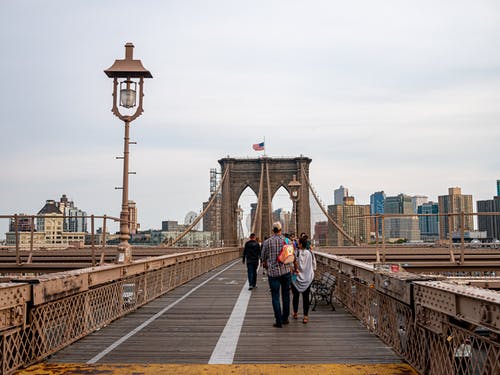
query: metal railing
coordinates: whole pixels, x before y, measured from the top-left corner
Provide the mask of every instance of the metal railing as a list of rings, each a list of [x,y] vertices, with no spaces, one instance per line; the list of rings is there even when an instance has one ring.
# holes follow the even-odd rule
[[[13,221],[14,231],[8,233],[14,233],[15,237],[15,242],[16,264],[21,266],[22,262],[20,252],[21,248],[20,233],[29,233],[30,237],[28,250],[29,252],[27,262],[29,265],[32,261],[35,248],[35,233],[38,233],[35,228],[35,219],[42,219],[49,220],[58,219],[62,220],[67,219],[74,219],[76,216],[58,215],[31,215],[15,214],[13,215],[0,215],[0,219],[8,219]],[[78,216],[79,219],[90,219],[91,230],[90,233],[90,242],[92,266],[96,266],[96,253],[97,249],[96,242],[95,219],[102,219],[102,232],[99,236],[101,237],[99,241],[102,249],[106,246],[106,236],[107,224],[109,220],[116,222],[120,222],[120,218],[118,218],[106,215],[85,215],[83,216]],[[30,225],[30,231],[23,231],[19,230],[19,221],[24,218],[29,219]],[[104,252],[101,251],[99,264],[102,264],[104,260]],[[45,247],[49,245],[40,242],[39,247]]]
[[[163,256],[142,260],[137,260],[125,265],[110,265],[44,275],[37,277],[18,277],[14,282],[0,284],[0,373],[11,374],[20,369],[43,359],[79,339],[121,317],[174,288],[218,266],[240,257],[241,252],[239,248],[223,248]]]
[[[337,282],[334,297],[367,327],[422,374],[500,374],[500,292],[463,285],[463,281],[445,277],[414,274],[402,271],[391,272],[375,265],[324,253],[316,253],[318,266],[317,275],[328,272],[336,276]],[[240,248],[227,248],[176,254],[135,261],[127,265],[111,265],[32,277],[17,277],[14,283],[0,284],[0,348],[2,373],[9,374],[20,368],[41,360],[73,342],[189,280],[205,272],[240,256]]]
[[[431,217],[446,218],[448,231],[446,240],[449,250],[450,262],[456,262],[453,250],[454,243],[453,240],[453,227],[457,226],[460,234],[460,250],[461,248],[459,263],[463,264],[465,257],[465,249],[466,245],[465,238],[465,232],[473,230],[466,229],[466,218],[475,216],[479,217],[488,216],[500,216],[500,212],[473,212],[469,213],[461,212],[453,213],[416,214],[379,214],[361,215],[349,216],[348,220],[353,221],[358,220],[364,220],[367,228],[371,227],[369,221],[372,220],[375,234],[375,243],[377,263],[385,263],[387,244],[387,237],[385,232],[386,226],[385,219],[397,219],[427,217]],[[453,223],[454,218],[459,218],[456,224]],[[379,237],[379,228],[382,232],[381,239]],[[495,243],[493,246],[497,246]]]
[[[337,276],[337,286],[334,293],[334,298],[344,306],[397,353],[422,374],[500,374],[500,293],[490,290],[456,284],[452,280],[447,281],[445,277],[424,276],[405,272],[391,272],[378,269],[373,265],[328,254],[317,253],[318,268],[317,275],[327,272]]]

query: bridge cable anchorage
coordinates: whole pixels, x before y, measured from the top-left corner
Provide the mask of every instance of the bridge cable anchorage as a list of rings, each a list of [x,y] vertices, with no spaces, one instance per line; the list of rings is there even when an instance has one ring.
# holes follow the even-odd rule
[[[303,166],[301,166],[301,171],[302,175],[308,186],[315,200],[327,218],[342,235],[355,246],[359,246],[359,245],[353,237],[352,237],[340,227],[338,223],[330,216],[318,197],[317,194],[311,184],[306,174]]]
[[[214,192],[211,198],[206,207],[191,224],[187,227],[185,231],[172,241],[170,245],[173,245],[180,240],[194,227],[195,227],[208,211],[212,205],[221,188],[230,168],[227,168],[222,177],[217,188]],[[167,239],[163,240],[162,245],[167,245],[169,241],[170,240]]]

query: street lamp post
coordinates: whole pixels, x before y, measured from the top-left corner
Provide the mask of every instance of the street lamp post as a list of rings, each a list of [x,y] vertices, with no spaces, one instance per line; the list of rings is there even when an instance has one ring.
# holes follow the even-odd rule
[[[113,79],[113,102],[112,113],[125,123],[123,166],[122,205],[120,215],[120,241],[118,248],[117,263],[129,263],[132,259],[131,249],[128,241],[130,238],[130,226],[128,202],[128,187],[129,165],[129,146],[130,142],[129,133],[129,124],[143,113],[143,82],[144,78],[152,78],[151,73],[145,69],[140,60],[133,60],[133,51],[134,45],[128,42],[125,46],[125,59],[119,60],[115,60],[114,64],[108,69],[104,71],[107,76]],[[137,84],[139,86],[138,104],[136,108],[137,90]],[[126,109],[126,113],[122,114],[119,109],[119,106]],[[119,96],[118,100],[118,85],[120,85]],[[135,113],[132,109],[136,106]]]
[[[301,186],[300,182],[296,180],[296,175],[293,175],[292,181],[289,182],[288,186],[289,188],[290,198],[292,201],[293,205],[292,209],[293,217],[293,221],[294,227],[293,229],[297,237],[298,236],[297,209],[297,203],[299,199],[299,191]]]

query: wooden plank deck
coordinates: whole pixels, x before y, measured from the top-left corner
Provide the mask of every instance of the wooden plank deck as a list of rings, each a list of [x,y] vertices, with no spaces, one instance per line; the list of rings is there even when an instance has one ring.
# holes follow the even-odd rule
[[[385,344],[363,327],[361,323],[340,306],[333,312],[329,306],[318,305],[317,310],[309,314],[310,322],[306,325],[300,320],[290,319],[290,324],[281,329],[272,327],[274,320],[267,280],[259,270],[258,288],[250,292],[243,288],[246,281],[246,267],[239,261],[218,276],[212,277],[229,265],[223,266],[183,285],[108,326],[84,338],[49,358],[48,362],[53,364],[70,363],[87,363],[108,348],[109,352],[97,360],[96,364],[118,363],[123,364],[207,364],[241,293],[251,294],[232,363],[237,364],[305,363],[398,364],[403,362]],[[135,334],[130,335],[131,331],[173,303],[177,303]],[[131,336],[109,351],[109,346],[126,335]],[[204,282],[206,283],[182,300],[184,295]]]

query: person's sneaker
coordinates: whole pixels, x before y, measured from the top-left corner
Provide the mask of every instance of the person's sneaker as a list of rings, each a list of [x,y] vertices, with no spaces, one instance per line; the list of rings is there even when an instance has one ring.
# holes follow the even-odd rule
[[[248,289],[248,290],[252,290],[253,288],[251,285]]]
[[[281,322],[283,323],[281,324],[285,325],[289,324],[289,320],[286,320]]]
[[[282,328],[282,324],[279,324],[275,323],[274,322],[273,327],[278,328]]]

